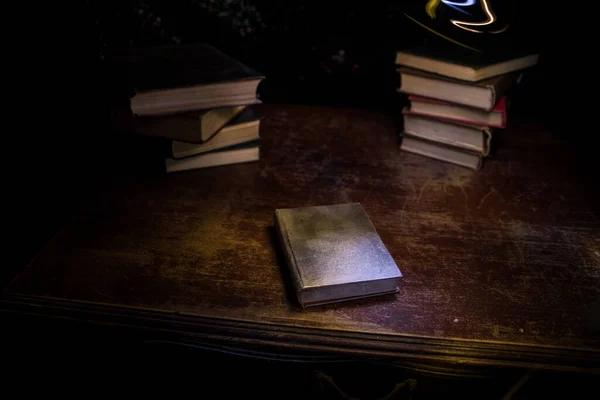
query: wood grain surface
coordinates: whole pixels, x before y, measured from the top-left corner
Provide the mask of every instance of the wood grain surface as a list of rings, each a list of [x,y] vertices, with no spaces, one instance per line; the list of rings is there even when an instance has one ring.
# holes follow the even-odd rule
[[[261,162],[150,177],[122,179],[104,188],[84,206],[47,247],[3,293],[4,304],[45,304],[60,316],[61,309],[104,310],[102,315],[125,313],[131,317],[164,318],[166,326],[203,321],[196,334],[212,324],[225,327],[228,339],[263,331],[261,341],[342,351],[353,346],[366,354],[413,355],[423,358],[453,357],[466,363],[483,364],[494,359],[502,365],[600,365],[600,224],[596,189],[579,168],[566,142],[541,131],[536,125],[514,124],[509,130],[496,133],[493,153],[479,173],[398,150],[397,128],[388,116],[369,111],[298,106],[263,106]],[[403,274],[399,294],[302,310],[297,303],[273,227],[274,209],[343,203],[360,201]]]

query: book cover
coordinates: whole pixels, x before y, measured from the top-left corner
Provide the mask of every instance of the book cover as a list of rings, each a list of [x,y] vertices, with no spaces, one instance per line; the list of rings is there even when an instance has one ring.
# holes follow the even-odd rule
[[[516,71],[536,65],[539,59],[539,54],[523,52],[484,52],[462,51],[458,49],[446,50],[431,47],[421,46],[397,52],[396,64],[425,71],[457,79],[474,82]]]
[[[264,77],[258,72],[207,44],[192,44],[190,45],[174,45],[114,51],[108,56],[112,82],[115,87],[114,95],[116,100],[124,104],[124,98],[129,99],[129,106],[133,114],[141,116],[174,114],[178,113],[229,106],[251,104],[256,101],[258,85]]]
[[[172,141],[171,146],[171,154],[173,158],[178,159],[229,147],[252,141],[259,140],[259,130],[261,117],[250,108],[246,108],[243,112],[230,122],[206,142],[199,144],[180,141]]]
[[[399,281],[402,275],[361,205],[357,203],[288,209],[279,209],[275,211],[275,222],[300,303],[303,307],[395,292]]]
[[[195,44],[171,45],[119,50],[115,50],[108,55],[114,72],[131,92],[131,94],[219,83],[234,82],[255,79],[262,79],[263,75],[251,68],[211,46],[203,43]]]
[[[115,129],[145,136],[150,136],[193,143],[203,143],[209,139],[246,109],[245,105],[226,107],[169,115],[159,115],[141,116],[133,115],[129,109],[124,107],[112,109],[112,121]]]

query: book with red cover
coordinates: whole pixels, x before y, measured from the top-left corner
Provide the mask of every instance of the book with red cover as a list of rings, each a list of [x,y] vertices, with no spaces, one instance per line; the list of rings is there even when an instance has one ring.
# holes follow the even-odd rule
[[[507,112],[507,100],[505,95],[500,99],[491,111],[489,112],[439,100],[423,97],[410,95],[409,99],[411,103],[408,113],[420,115],[475,125],[502,128],[506,128]]]

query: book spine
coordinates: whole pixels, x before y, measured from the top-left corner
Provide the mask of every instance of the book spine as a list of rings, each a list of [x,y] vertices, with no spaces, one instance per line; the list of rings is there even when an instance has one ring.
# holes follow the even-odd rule
[[[302,280],[300,275],[292,248],[288,236],[287,230],[283,221],[279,216],[278,209],[275,212],[275,223],[279,238],[283,246],[284,253],[289,270],[291,274],[294,286],[295,286],[297,297],[302,307],[306,307],[302,299],[301,293],[303,286]]]
[[[516,74],[512,73],[513,74],[507,74],[504,78],[500,80],[494,85],[486,86],[491,91],[492,101],[492,105],[489,111],[491,111],[502,98],[510,88],[512,84],[516,79]],[[506,108],[504,111],[506,112]]]
[[[485,140],[485,145],[484,150],[483,157],[485,157],[489,156],[491,149],[492,132],[491,129],[485,129],[481,132],[483,132]]]
[[[497,97],[496,88],[493,86],[492,86],[488,88],[490,97],[490,103],[489,103],[487,108],[486,109],[487,112],[492,112],[492,111],[495,106],[497,102]]]

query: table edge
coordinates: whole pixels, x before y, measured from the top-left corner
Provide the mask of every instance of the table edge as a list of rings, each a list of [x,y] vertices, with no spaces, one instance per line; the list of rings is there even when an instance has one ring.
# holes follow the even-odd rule
[[[578,348],[446,338],[435,338],[423,336],[378,334],[330,329],[291,326],[280,324],[228,319],[185,313],[154,310],[115,305],[5,293],[0,294],[0,313],[17,313],[39,318],[64,319],[87,323],[133,328],[147,333],[167,333],[171,335],[201,341],[209,341],[238,346],[261,346],[288,351],[321,351],[342,356],[361,357],[376,357],[420,361],[437,361],[475,367],[510,367],[565,371],[578,371],[600,373],[600,349]]]

